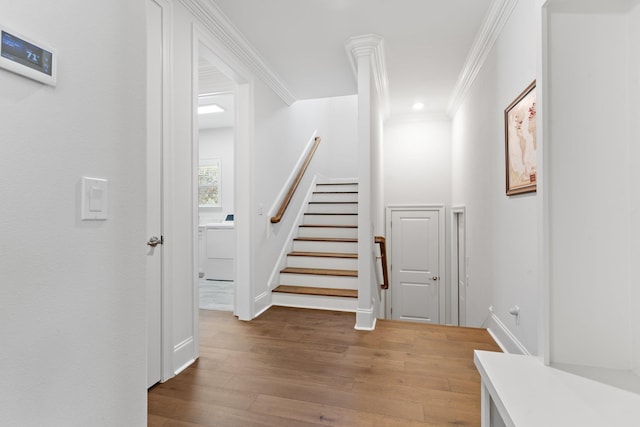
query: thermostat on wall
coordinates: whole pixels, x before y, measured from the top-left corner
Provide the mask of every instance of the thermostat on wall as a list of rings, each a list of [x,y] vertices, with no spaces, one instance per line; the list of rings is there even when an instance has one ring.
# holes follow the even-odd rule
[[[56,86],[57,71],[57,55],[55,50],[40,43],[19,34],[0,25],[1,40],[0,47],[0,67],[8,70],[20,75],[52,86]]]

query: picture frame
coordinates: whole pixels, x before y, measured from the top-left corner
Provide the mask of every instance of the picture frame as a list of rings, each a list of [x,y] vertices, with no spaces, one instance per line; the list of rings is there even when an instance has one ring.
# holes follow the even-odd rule
[[[221,163],[219,158],[200,159],[198,170],[198,207],[221,207],[220,184],[220,165]]]
[[[505,137],[506,195],[510,196],[537,191],[537,166],[536,155],[537,145],[536,80],[528,85],[504,111]]]

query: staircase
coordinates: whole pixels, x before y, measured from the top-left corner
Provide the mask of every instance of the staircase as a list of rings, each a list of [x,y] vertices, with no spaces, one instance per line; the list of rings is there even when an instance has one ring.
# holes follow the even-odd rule
[[[328,182],[316,184],[316,188],[308,205],[302,222],[292,244],[292,251],[287,255],[286,266],[279,274],[279,285],[273,290],[272,301],[273,305],[348,311],[355,311],[357,307],[358,253],[357,232],[358,188],[356,182],[344,183]]]

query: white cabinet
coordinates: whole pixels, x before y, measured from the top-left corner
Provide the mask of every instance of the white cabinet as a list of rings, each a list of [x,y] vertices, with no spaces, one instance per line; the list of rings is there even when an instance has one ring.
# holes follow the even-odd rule
[[[206,245],[205,278],[208,280],[234,280],[235,252],[236,248],[235,239],[235,231],[232,224],[224,223],[223,224],[206,226]]]

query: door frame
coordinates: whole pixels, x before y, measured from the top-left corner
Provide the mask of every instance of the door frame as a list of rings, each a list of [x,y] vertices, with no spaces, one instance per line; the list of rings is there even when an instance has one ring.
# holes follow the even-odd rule
[[[171,66],[172,48],[171,40],[173,36],[172,30],[173,10],[171,3],[167,0],[147,0],[156,4],[162,11],[161,23],[162,33],[162,57],[161,98],[160,107],[162,111],[161,116],[160,130],[162,138],[161,182],[161,227],[160,234],[166,237],[169,233],[171,221],[171,194],[167,184],[170,180],[171,163],[168,154],[171,148],[172,116]],[[161,245],[160,321],[160,359],[161,369],[159,383],[166,381],[174,376],[173,361],[171,298],[165,297],[172,294],[171,281],[166,279],[171,277],[171,268],[172,258],[170,245]],[[147,305],[150,300],[147,294]],[[149,286],[147,282],[147,293]]]
[[[252,229],[253,171],[252,167],[254,138],[253,133],[254,111],[253,81],[250,73],[218,39],[198,23],[192,23],[192,47],[193,51],[192,78],[192,113],[193,121],[192,142],[193,216],[193,254],[198,253],[198,211],[197,198],[198,188],[199,134],[197,117],[199,76],[198,67],[199,45],[204,45],[210,53],[207,57],[219,70],[235,83],[234,158],[234,223],[236,244],[235,265],[235,277],[236,289],[234,299],[234,314],[241,320],[252,320],[254,313],[255,301],[252,296]],[[199,325],[198,295],[199,277],[198,259],[194,256],[193,264],[194,294],[194,325]],[[196,340],[196,349],[199,349],[199,340]]]
[[[392,218],[393,212],[410,211],[437,211],[439,220],[438,226],[439,238],[438,244],[439,250],[439,264],[438,266],[440,279],[438,285],[438,294],[439,298],[438,305],[439,309],[438,324],[444,324],[446,320],[446,315],[447,311],[446,302],[447,277],[446,272],[446,243],[445,234],[446,230],[445,225],[446,221],[445,217],[446,209],[444,204],[432,204],[416,205],[409,204],[405,205],[387,205],[386,210],[386,226],[387,246],[389,250],[389,276],[393,278],[393,264],[394,260],[392,251],[389,249],[393,247]],[[385,294],[385,319],[391,319],[392,295],[391,288],[394,284],[391,278],[390,288]]]
[[[460,314],[459,271],[460,261],[465,267],[465,275],[466,273],[466,250],[467,246],[466,205],[460,205],[451,207],[451,231],[450,235],[451,239],[451,278],[450,282],[451,292],[451,321],[453,325],[460,326],[467,326],[465,325],[460,325]],[[464,240],[462,241],[463,255],[462,260],[459,259],[459,249],[458,226],[461,220],[465,226]],[[465,287],[466,285],[466,277],[465,279]]]

